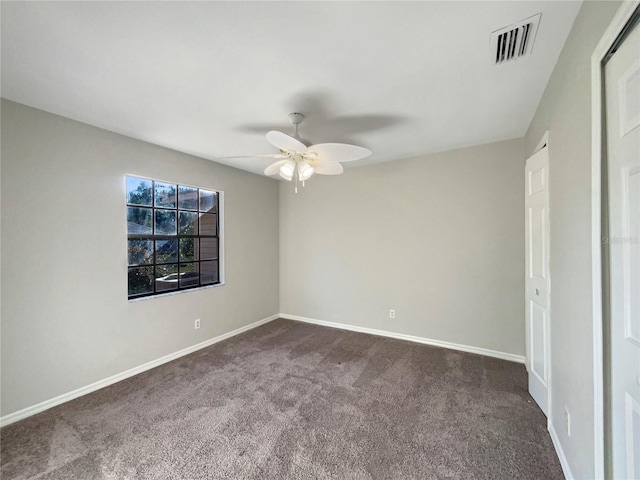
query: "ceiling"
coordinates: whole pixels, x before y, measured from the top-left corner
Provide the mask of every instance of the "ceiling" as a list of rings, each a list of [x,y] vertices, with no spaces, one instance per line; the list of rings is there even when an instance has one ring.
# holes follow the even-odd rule
[[[1,93],[4,98],[126,135],[260,174],[270,159],[224,157],[276,153],[263,137],[270,128],[293,133],[286,114],[297,110],[307,115],[299,134],[311,143],[346,142],[370,148],[374,155],[354,165],[365,165],[524,136],[581,4],[555,1],[441,2],[1,2]],[[542,12],[542,16],[532,55],[497,67],[491,62],[490,32]]]

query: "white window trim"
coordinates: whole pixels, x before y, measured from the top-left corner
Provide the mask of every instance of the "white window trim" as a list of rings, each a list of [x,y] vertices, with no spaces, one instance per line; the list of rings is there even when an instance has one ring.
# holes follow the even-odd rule
[[[123,198],[126,198],[126,178],[130,176],[148,180],[180,185],[195,188],[200,188],[216,192],[218,195],[218,228],[219,256],[218,260],[219,276],[219,283],[211,285],[206,285],[195,288],[180,290],[170,291],[142,297],[127,299],[128,303],[137,302],[163,297],[193,292],[219,287],[226,285],[225,254],[225,229],[224,225],[225,211],[225,195],[223,190],[209,187],[198,186],[183,182],[179,182],[152,177],[135,173],[125,173],[125,180],[123,183]],[[128,234],[125,222],[124,229],[124,238],[126,239]],[[128,262],[125,267],[128,269]]]

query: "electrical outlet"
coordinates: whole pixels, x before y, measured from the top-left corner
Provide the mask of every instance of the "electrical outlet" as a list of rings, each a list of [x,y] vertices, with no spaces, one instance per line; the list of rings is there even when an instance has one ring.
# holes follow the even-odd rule
[[[395,309],[390,309],[389,312],[389,317],[390,319],[394,319],[396,315]]]
[[[199,329],[200,327],[201,322],[200,319],[196,319],[194,325],[194,329]]]
[[[566,432],[568,436],[571,436],[571,416],[567,407],[565,406],[564,410],[565,414],[565,426]]]

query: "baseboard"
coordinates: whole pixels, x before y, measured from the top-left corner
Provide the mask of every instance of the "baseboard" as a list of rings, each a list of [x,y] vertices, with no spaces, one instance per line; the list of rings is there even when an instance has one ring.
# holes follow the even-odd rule
[[[279,318],[283,318],[330,327],[404,340],[461,351],[483,355],[520,363],[524,363],[523,356],[476,347],[392,332],[320,320],[288,314],[276,314],[240,328],[205,341],[170,354],[99,381],[7,415],[0,417],[0,427],[5,426],[100,389],[136,375],[234,336]],[[554,444],[562,463],[564,456],[560,455],[556,440],[554,438]],[[566,458],[563,464],[565,470]]]
[[[574,480],[574,477],[569,466],[567,459],[562,448],[561,444],[554,427],[549,419],[547,427],[553,444],[558,457],[566,480]]]
[[[387,331],[332,322],[294,315],[280,313],[281,318],[293,320],[346,330],[393,338],[460,351],[493,357],[524,364],[526,360],[524,356],[472,346],[459,344],[438,340]]]
[[[268,317],[232,331],[183,349],[99,381],[15,412],[4,416],[0,418],[0,427],[5,426],[82,396],[136,375],[194,352],[274,320],[279,318],[279,313]]]

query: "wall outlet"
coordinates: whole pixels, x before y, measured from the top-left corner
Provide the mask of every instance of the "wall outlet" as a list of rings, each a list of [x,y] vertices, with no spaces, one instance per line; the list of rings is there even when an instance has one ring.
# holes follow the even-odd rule
[[[571,416],[567,407],[565,406],[564,410],[565,416],[565,426],[566,432],[568,436],[571,436]]]
[[[396,313],[394,309],[390,309],[389,312],[389,317],[390,319],[394,319],[396,317]]]
[[[196,319],[194,325],[194,329],[199,329],[200,327],[201,322],[200,319]]]

